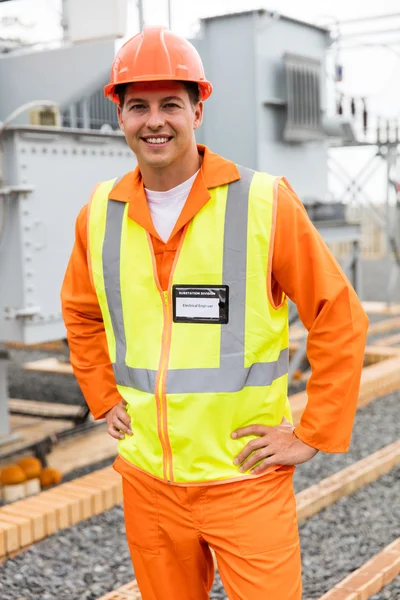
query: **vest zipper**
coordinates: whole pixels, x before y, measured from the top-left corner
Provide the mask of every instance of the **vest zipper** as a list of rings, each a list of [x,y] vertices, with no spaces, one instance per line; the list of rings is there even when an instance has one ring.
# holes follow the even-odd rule
[[[173,482],[172,451],[168,434],[167,417],[166,383],[170,350],[172,329],[172,317],[169,299],[169,291],[162,291],[158,275],[154,251],[149,232],[147,234],[147,239],[152,260],[154,279],[162,301],[164,321],[161,352],[159,367],[155,389],[155,395],[157,403],[158,423],[158,431],[163,454],[163,468],[164,478],[169,485]],[[189,224],[188,222],[184,228],[176,253],[175,259],[170,274],[168,286],[168,290],[171,290],[174,271],[176,266],[187,231]]]
[[[157,393],[158,391],[160,410],[160,420],[161,440],[165,457],[165,474],[168,484],[170,484],[172,480],[172,453],[169,440],[167,422],[166,382],[168,357],[169,353],[170,335],[169,303],[168,300],[168,291],[161,292],[164,309],[164,320],[165,334],[164,343],[162,347],[162,356]]]

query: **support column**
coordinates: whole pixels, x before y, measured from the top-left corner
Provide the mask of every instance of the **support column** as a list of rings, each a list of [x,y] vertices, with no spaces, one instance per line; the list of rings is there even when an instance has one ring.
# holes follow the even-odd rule
[[[144,27],[144,15],[143,4],[143,0],[138,0],[138,6],[139,24],[139,30],[142,31]]]
[[[167,0],[168,16],[168,27],[171,31],[172,29],[172,15],[171,4],[172,0]]]
[[[357,293],[358,297],[362,300],[362,276],[361,257],[361,253],[360,240],[353,240],[353,260],[351,268],[352,280],[352,284]]]
[[[63,39],[64,43],[69,41],[69,8],[68,4],[69,0],[62,0],[62,11],[61,24],[63,31]]]
[[[7,349],[0,343],[0,438],[3,436],[7,436],[10,432],[8,408],[8,395],[7,374],[7,370],[9,359],[9,355]]]
[[[81,118],[82,128],[86,129],[90,129],[90,116],[89,101],[86,97],[81,100],[81,106],[80,104],[81,112]]]

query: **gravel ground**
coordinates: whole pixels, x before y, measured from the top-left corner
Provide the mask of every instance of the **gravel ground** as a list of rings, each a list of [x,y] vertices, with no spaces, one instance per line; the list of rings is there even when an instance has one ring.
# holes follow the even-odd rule
[[[400,504],[398,500],[398,492],[400,484],[400,468],[398,467],[372,484],[361,489],[350,497],[342,499],[300,525],[303,562],[303,600],[315,600],[337,583],[353,570],[358,568],[400,535]],[[397,581],[395,594],[393,598],[400,598],[400,587]]]
[[[379,593],[380,594],[375,594],[371,596],[369,600],[399,600],[400,596],[400,574],[393,582],[383,588]]]
[[[309,462],[297,467],[294,477],[294,487],[297,492],[346,467],[387,445],[396,441],[400,435],[399,411],[400,401],[400,390],[372,402],[359,409],[356,414],[354,428],[349,452],[344,454],[333,454],[319,453]]]
[[[42,541],[14,559],[6,561],[0,568],[0,598],[7,600],[95,600],[104,594],[130,581],[134,576],[125,536],[122,507],[118,506],[111,510],[63,531]]]
[[[362,299],[370,301],[387,301],[387,289],[389,278],[390,269],[392,262],[390,259],[385,259],[381,260],[361,260],[362,282]],[[393,302],[400,302],[400,287],[399,284],[393,292],[391,300]]]
[[[105,593],[132,580],[133,574],[124,532],[122,508],[118,506],[113,509],[61,532],[37,544],[26,552],[4,563],[0,569],[0,597],[9,600],[95,600]],[[316,600],[350,572],[357,568],[400,535],[400,506],[398,502],[398,487],[400,483],[400,467],[374,483],[343,499],[302,524],[300,530],[303,564],[303,600]],[[399,578],[378,595],[373,600],[400,599],[400,582]],[[212,600],[226,600],[220,580],[217,576],[210,596]]]
[[[400,596],[400,576],[398,576],[392,583],[386,586],[377,594],[372,595],[369,600],[399,600]]]
[[[11,349],[9,352],[11,358],[8,370],[8,376],[9,396],[13,398],[21,398],[31,400],[69,404],[72,405],[83,405],[85,402],[75,377],[68,375],[30,371],[25,371],[22,366],[24,363],[43,359],[53,357],[64,359],[66,355],[61,353],[36,351],[31,350]]]
[[[109,466],[113,464],[115,457],[111,457],[83,467],[78,468],[70,472],[63,476],[62,484],[67,482],[83,476],[97,470],[102,469]],[[107,433],[104,434],[107,435]]]

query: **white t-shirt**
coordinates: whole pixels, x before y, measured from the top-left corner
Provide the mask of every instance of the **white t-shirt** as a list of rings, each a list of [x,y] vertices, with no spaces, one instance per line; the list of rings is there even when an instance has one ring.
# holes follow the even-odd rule
[[[165,242],[167,242],[182,210],[198,172],[198,170],[192,177],[181,184],[167,191],[153,191],[145,188],[145,192],[149,208],[154,226],[160,237]]]

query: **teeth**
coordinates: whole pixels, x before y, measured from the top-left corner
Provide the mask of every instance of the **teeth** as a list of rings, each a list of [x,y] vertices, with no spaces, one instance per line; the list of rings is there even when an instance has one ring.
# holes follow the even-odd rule
[[[166,143],[168,140],[168,138],[147,138],[147,140],[146,141],[153,144],[157,144]]]

